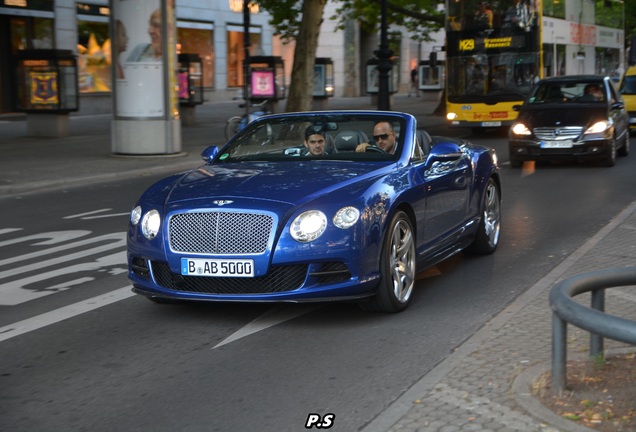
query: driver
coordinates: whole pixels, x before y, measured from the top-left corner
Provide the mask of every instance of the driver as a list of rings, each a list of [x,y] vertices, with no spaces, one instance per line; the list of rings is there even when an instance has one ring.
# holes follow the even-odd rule
[[[373,129],[373,139],[376,143],[377,147],[389,154],[393,154],[396,146],[396,133],[391,123],[387,121],[383,121],[376,123]],[[365,152],[367,148],[372,144],[369,143],[361,143],[356,148],[356,152]]]

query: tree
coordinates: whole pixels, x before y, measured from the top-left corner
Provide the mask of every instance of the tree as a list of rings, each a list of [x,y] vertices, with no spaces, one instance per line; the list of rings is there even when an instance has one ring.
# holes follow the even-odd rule
[[[294,40],[296,42],[286,111],[306,111],[311,109],[313,88],[313,71],[324,10],[327,0],[257,0],[258,5],[272,16],[270,23],[284,42]],[[386,0],[389,11],[388,22],[402,25],[415,34],[419,40],[430,40],[428,34],[441,28],[444,22],[444,13],[439,11],[439,0]],[[377,30],[380,20],[380,0],[332,0],[341,3],[332,19],[337,20],[342,28],[347,19],[358,19],[367,31]]]

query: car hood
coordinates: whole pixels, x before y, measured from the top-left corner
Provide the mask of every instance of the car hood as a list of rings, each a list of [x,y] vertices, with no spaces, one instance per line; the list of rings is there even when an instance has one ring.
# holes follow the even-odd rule
[[[531,128],[538,127],[563,126],[585,126],[603,119],[607,119],[607,112],[605,107],[580,106],[563,104],[556,104],[549,107],[542,105],[535,107],[525,107],[520,111],[519,120],[528,122]]]
[[[325,161],[309,161],[284,163],[252,162],[205,165],[187,174],[174,184],[169,196],[169,201],[173,203],[194,200],[220,197],[225,198],[245,198],[274,201],[296,205],[322,195],[345,187],[350,188],[355,184],[373,178],[387,168],[388,163],[360,163]]]

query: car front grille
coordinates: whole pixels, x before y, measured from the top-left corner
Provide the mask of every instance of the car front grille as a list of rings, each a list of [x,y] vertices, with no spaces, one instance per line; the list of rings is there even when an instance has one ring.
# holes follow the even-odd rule
[[[153,261],[151,265],[154,277],[158,285],[168,289],[195,293],[218,294],[261,294],[291,291],[301,287],[307,275],[308,265],[273,266],[267,275],[249,278],[184,276],[171,272],[168,263]]]
[[[273,216],[263,214],[224,212],[198,212],[196,213],[182,213],[173,215],[170,219],[168,226],[170,246],[174,252],[230,255],[235,254],[260,254],[265,253],[274,223]]]
[[[577,139],[581,135],[583,131],[583,127],[540,127],[533,130],[534,135],[539,139],[544,140],[554,141],[563,140],[570,140]]]

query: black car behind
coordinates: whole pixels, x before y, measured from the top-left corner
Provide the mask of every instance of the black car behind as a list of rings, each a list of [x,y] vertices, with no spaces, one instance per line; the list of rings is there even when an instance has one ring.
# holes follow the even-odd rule
[[[580,160],[596,160],[607,166],[614,166],[617,156],[627,156],[629,152],[629,118],[620,94],[616,91],[609,77],[590,75],[573,75],[548,78],[540,81],[536,84],[523,105],[514,108],[519,111],[519,115],[509,132],[509,153],[511,167],[520,167],[524,161],[535,160],[556,160],[565,158]]]

